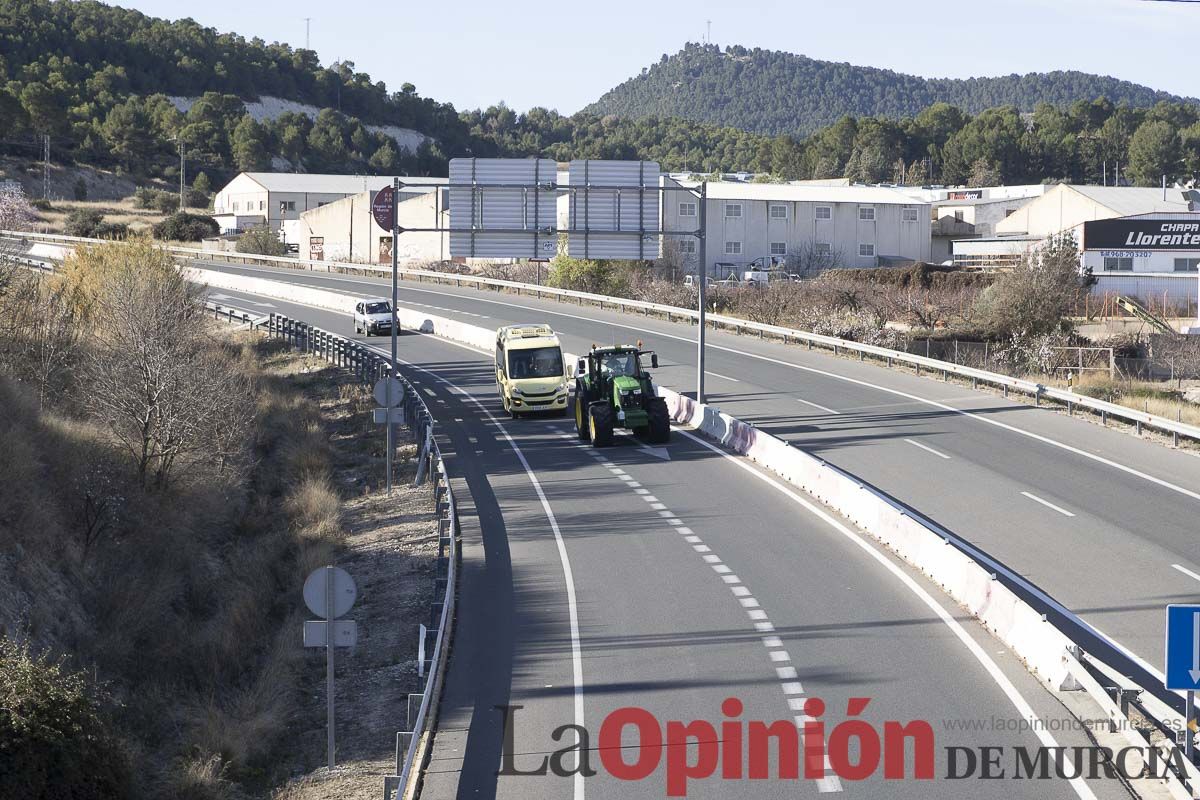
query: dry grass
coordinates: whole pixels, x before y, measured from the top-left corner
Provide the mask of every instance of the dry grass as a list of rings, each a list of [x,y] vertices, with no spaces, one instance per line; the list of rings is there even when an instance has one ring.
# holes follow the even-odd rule
[[[163,220],[168,216],[154,209],[136,208],[132,196],[121,200],[86,201],[61,200],[52,202],[52,208],[48,211],[38,211],[38,220],[33,227],[39,232],[62,234],[65,230],[67,216],[74,210],[85,209],[98,211],[103,215],[106,222],[127,224],[132,232],[148,232],[153,225]],[[184,211],[199,214],[211,213],[206,209],[198,209],[188,208]],[[196,242],[167,242],[184,246],[196,246]]]
[[[98,428],[74,413],[41,412],[27,389],[0,375],[0,482],[0,632],[29,639],[38,648],[66,655],[110,686],[123,705],[115,714],[141,777],[136,797],[229,800],[261,795],[307,766],[313,753],[297,752],[293,736],[298,708],[314,705],[304,651],[297,637],[304,614],[299,589],[308,570],[343,556],[348,535],[343,495],[357,502],[382,479],[343,471],[356,451],[355,469],[364,470],[364,436],[378,437],[358,417],[367,406],[365,392],[341,372],[248,334],[222,344],[259,387],[253,465],[246,480],[231,484],[205,482],[156,493],[140,490],[124,457]],[[86,554],[79,534],[82,491],[98,469],[121,506],[114,528]],[[363,527],[361,512],[349,515],[356,533]]]
[[[1085,372],[1073,380],[1072,387],[1077,393],[1119,404],[1137,410],[1194,425],[1200,426],[1200,407],[1183,399],[1182,393],[1173,382],[1151,382],[1115,379],[1102,372]],[[1067,380],[1039,376],[1035,378],[1044,384],[1064,388],[1068,387]]]

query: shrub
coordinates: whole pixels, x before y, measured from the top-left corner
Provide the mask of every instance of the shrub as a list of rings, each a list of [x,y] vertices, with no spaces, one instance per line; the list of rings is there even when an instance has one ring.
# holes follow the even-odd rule
[[[162,240],[195,241],[218,235],[220,231],[219,224],[210,216],[179,211],[161,222],[154,225],[152,231],[155,238]]]
[[[172,214],[179,211],[179,196],[173,193],[159,192],[153,202],[153,208],[158,211],[165,214]]]
[[[123,240],[127,238],[129,232],[127,223],[105,222],[96,228],[95,238],[114,240]]]
[[[264,225],[255,227],[245,232],[239,237],[236,248],[238,252],[263,255],[280,256],[286,255],[287,251],[286,245],[280,241],[276,232]]]
[[[29,205],[38,210],[43,211],[52,211],[53,209],[51,202],[45,198],[38,198],[29,202]]]
[[[24,645],[0,639],[0,797],[61,798],[76,800],[118,800],[129,795],[130,769],[127,756],[91,694],[83,677],[41,656],[33,656]]]
[[[87,184],[84,178],[80,176],[75,183],[73,189],[74,197],[76,201],[86,201],[88,196],[88,191]]]
[[[978,318],[996,339],[1004,340],[1043,336],[1071,329],[1069,318],[1093,278],[1080,272],[1078,248],[1072,235],[1051,236],[1039,247],[1023,257],[1021,262],[980,294],[976,302]]]
[[[97,238],[104,223],[102,213],[93,209],[74,209],[68,215],[65,225],[67,235],[90,238]]]
[[[170,214],[179,210],[179,198],[177,193],[164,191],[147,187],[142,187],[135,190],[134,199],[134,205],[139,208],[153,209],[165,214]]]

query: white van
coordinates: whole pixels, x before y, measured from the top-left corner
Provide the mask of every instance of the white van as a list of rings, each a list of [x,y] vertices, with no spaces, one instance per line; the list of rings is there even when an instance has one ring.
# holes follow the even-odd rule
[[[358,302],[355,307],[354,316],[354,332],[370,336],[388,334],[390,335],[393,321],[393,314],[390,300],[383,298],[368,298]]]

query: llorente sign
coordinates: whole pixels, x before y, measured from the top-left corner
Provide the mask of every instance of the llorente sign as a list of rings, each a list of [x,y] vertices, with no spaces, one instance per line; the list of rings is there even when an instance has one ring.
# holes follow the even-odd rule
[[[1087,250],[1109,250],[1125,248],[1133,248],[1145,250],[1187,250],[1200,249],[1200,221],[1129,219],[1110,219],[1084,222],[1083,247]]]

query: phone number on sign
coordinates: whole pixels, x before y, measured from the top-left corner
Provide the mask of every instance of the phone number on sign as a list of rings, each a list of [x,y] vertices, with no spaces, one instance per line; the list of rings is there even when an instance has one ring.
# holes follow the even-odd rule
[[[1149,258],[1151,255],[1150,251],[1100,251],[1103,258],[1120,258],[1124,257],[1141,258]]]

